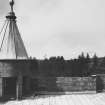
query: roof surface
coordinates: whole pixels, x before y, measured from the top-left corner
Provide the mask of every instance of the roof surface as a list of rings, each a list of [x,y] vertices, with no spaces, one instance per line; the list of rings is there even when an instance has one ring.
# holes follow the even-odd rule
[[[16,17],[14,13],[15,12],[10,12],[8,16],[6,16],[6,20],[0,34],[0,59],[27,59],[28,57],[24,44],[18,29],[16,22]]]

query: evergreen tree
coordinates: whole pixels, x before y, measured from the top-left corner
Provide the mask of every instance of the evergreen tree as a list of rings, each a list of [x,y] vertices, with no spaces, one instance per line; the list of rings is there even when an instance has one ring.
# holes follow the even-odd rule
[[[85,57],[83,51],[81,55],[79,55],[78,60],[77,66],[78,68],[78,74],[79,72],[78,76],[84,76],[85,66],[86,65],[85,61]]]
[[[89,76],[90,74],[90,67],[89,69],[90,61],[90,57],[88,53],[87,54],[85,60],[85,65],[84,72],[84,76]]]
[[[98,58],[96,54],[96,52],[93,57],[92,63],[94,63],[92,65],[91,74],[96,74],[97,72],[98,62]]]

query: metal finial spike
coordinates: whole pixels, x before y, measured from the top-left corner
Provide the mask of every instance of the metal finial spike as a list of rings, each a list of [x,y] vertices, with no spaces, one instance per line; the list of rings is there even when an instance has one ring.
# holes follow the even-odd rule
[[[14,0],[9,0],[9,1],[11,8],[11,12],[13,12],[13,10]]]
[[[10,19],[15,20],[16,18],[15,14],[13,10],[14,2],[14,0],[9,0],[9,5],[10,3],[11,10],[7,16],[5,17],[8,19]]]

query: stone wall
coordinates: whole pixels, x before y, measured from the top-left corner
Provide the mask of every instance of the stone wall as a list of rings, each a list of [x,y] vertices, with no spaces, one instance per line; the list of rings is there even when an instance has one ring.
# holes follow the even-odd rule
[[[32,66],[31,62],[33,61],[29,60],[0,60],[0,77],[12,77],[16,76],[20,73],[24,76],[29,75],[27,76],[31,75],[31,71],[33,75],[31,64]],[[35,69],[36,65],[34,68],[34,71],[36,71],[36,67]],[[36,64],[36,63],[37,62],[33,63]]]
[[[31,81],[33,81],[32,85],[33,84],[32,88],[33,86],[35,89],[35,91],[41,91],[56,92],[71,92],[86,91],[96,91],[96,78],[90,77],[38,77],[36,78],[35,78]]]

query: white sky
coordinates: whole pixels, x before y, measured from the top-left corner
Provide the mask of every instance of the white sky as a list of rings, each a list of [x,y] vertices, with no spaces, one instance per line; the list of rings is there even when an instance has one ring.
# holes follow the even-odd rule
[[[77,57],[82,51],[85,52],[89,52],[91,55],[96,52],[98,56],[105,56],[105,0],[15,0],[15,11],[18,18],[17,19],[17,23],[23,40],[27,50],[29,56],[32,56],[38,58],[42,58],[46,55],[48,56],[46,57],[55,56],[63,56],[67,59]],[[8,0],[0,0],[0,28],[1,30],[1,25],[4,21],[3,20],[5,15],[8,13],[9,9]]]

